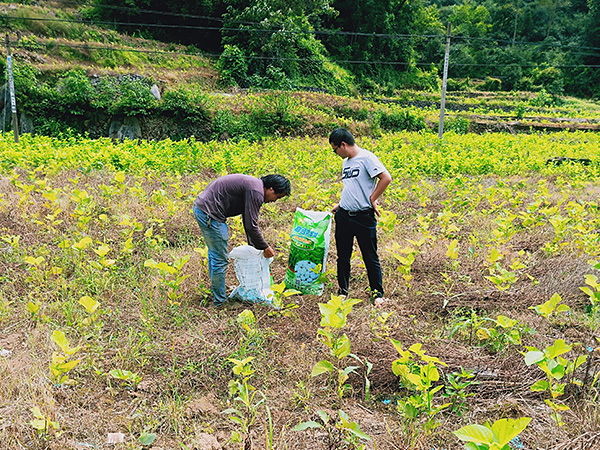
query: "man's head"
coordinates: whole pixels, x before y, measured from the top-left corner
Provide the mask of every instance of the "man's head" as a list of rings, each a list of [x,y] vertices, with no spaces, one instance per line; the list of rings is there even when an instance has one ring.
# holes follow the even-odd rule
[[[272,174],[261,177],[263,184],[265,195],[265,203],[270,203],[282,198],[291,194],[291,185],[289,180],[283,176],[278,174]]]
[[[347,129],[343,128],[338,128],[331,133],[329,137],[329,142],[333,150],[338,156],[344,157],[350,157],[354,155],[353,153],[348,153],[348,147],[355,147],[355,140],[353,136]]]

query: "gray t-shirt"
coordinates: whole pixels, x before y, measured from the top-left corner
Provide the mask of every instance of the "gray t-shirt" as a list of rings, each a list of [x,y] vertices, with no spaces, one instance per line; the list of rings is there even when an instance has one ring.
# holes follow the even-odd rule
[[[370,196],[376,188],[378,175],[387,171],[376,155],[369,151],[364,149],[360,149],[357,155],[352,158],[348,158],[344,159],[342,167],[342,174],[343,188],[340,201],[340,207],[349,211],[359,211],[373,208],[370,200]]]
[[[248,242],[252,246],[260,250],[265,250],[268,246],[258,226],[258,218],[260,209],[264,201],[264,186],[262,180],[251,176],[239,174],[230,174],[219,178],[210,183],[197,197],[194,204],[212,219],[221,222],[226,222],[227,217],[241,215]]]

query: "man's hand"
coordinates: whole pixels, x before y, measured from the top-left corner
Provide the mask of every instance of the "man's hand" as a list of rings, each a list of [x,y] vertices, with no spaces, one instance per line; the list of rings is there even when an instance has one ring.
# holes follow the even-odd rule
[[[269,245],[263,252],[264,257],[267,258],[273,257],[275,254],[274,250]]]
[[[372,202],[372,206],[374,210],[375,214],[377,217],[381,217],[381,213],[378,208],[378,204],[377,200],[373,201]]]
[[[337,204],[333,206],[331,210],[332,213],[335,213],[339,208],[339,204]]]

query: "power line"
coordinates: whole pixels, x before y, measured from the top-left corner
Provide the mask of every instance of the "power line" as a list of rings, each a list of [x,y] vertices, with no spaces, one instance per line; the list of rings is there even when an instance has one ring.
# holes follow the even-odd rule
[[[79,50],[102,50],[106,51],[138,53],[157,54],[171,56],[186,56],[216,58],[220,58],[223,54],[203,53],[179,52],[165,51],[157,49],[120,48],[105,46],[91,46],[86,44],[82,45],[59,43],[52,43],[46,44],[33,44],[43,46],[47,49],[57,47],[67,48]],[[340,64],[403,66],[412,64],[424,67],[437,66],[441,62],[421,62],[413,63],[397,61],[350,60],[331,60],[330,58],[329,62]],[[297,62],[308,62],[322,64],[323,60],[311,58],[271,56],[248,55],[243,57],[248,60],[282,61]],[[495,68],[512,67],[530,68],[539,66],[536,64],[518,64],[514,63],[506,64],[489,64],[451,63],[450,67],[491,67]],[[562,68],[599,68],[600,65],[583,65],[554,65],[551,67]],[[16,41],[9,43],[15,47],[27,49],[32,44],[23,44]],[[243,58],[230,55],[229,58],[238,59]]]
[[[445,35],[411,34],[373,33],[339,31],[337,30],[288,30],[279,28],[275,29],[271,28],[249,28],[215,27],[188,25],[181,25],[135,22],[95,21],[90,21],[71,19],[45,18],[24,18],[12,16],[3,16],[2,19],[25,21],[46,21],[95,25],[113,26],[117,25],[127,27],[141,27],[216,31],[249,32],[292,34],[314,34],[347,36],[370,37],[394,39],[412,38],[429,39],[446,39]],[[504,43],[510,45],[526,45],[546,47],[564,48],[565,44],[545,42],[516,41],[499,39],[473,37],[457,35],[450,38],[454,40],[478,41],[492,43]],[[577,46],[578,49],[597,51],[600,52],[600,47]]]

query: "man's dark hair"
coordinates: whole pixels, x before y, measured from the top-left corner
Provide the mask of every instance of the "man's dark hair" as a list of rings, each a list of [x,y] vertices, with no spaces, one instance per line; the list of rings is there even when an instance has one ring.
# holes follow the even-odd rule
[[[262,182],[265,189],[273,188],[275,194],[279,194],[283,193],[285,196],[289,196],[291,193],[291,185],[289,180],[285,177],[281,175],[277,174],[272,174],[261,177]]]
[[[338,128],[331,133],[329,137],[329,142],[335,146],[339,147],[343,141],[344,142],[349,145],[355,145],[355,140],[353,136],[347,129],[343,128]]]

